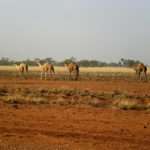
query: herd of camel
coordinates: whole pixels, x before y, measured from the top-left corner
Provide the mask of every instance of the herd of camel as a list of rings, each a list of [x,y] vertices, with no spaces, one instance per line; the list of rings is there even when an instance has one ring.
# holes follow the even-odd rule
[[[48,75],[52,77],[52,75],[56,74],[55,73],[55,70],[53,64],[47,63],[42,64],[39,62],[37,62],[37,64],[39,67],[41,71],[41,79],[45,78],[46,81]],[[78,80],[79,74],[79,65],[77,63],[71,62],[73,63],[65,63],[65,68],[66,66],[69,72],[69,78],[72,79],[72,73],[75,73],[75,80]],[[20,75],[24,75],[23,74],[28,72],[28,70],[29,72],[28,67],[29,69],[28,64],[22,63],[18,65],[16,63],[16,68]]]
[[[41,72],[41,78],[42,80],[44,76],[45,80],[47,79],[47,75],[50,75],[51,76],[55,74],[55,70],[53,64],[47,63],[42,64],[39,62],[37,62],[37,64],[40,68]],[[72,76],[72,73],[75,73],[75,80],[78,80],[79,76],[79,65],[77,63],[73,62],[68,64],[67,62],[65,65],[66,68],[67,66],[69,73],[69,77],[71,80]],[[142,72],[144,75],[146,81],[147,79],[147,67],[142,63],[141,63],[137,64],[137,65],[133,67],[135,71],[138,78],[139,79],[141,80],[142,79],[141,76]],[[16,67],[18,71],[21,75],[28,72],[28,64],[22,63],[20,65],[16,65]]]

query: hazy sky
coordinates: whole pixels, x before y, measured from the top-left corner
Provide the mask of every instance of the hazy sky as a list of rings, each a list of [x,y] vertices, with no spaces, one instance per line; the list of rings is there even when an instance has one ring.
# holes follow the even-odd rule
[[[21,59],[41,57],[51,57],[58,60],[73,56],[79,59],[95,59],[103,61],[117,61],[121,58],[131,58],[140,60],[150,64],[150,0],[0,0],[0,57],[9,57],[13,59]]]

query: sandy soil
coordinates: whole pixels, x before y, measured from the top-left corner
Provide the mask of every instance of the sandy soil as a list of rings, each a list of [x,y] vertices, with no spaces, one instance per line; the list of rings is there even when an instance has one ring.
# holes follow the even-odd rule
[[[60,106],[38,105],[31,105],[25,104],[18,107],[14,107],[11,105],[0,102],[0,150],[70,150],[138,150],[150,150],[150,111],[146,110],[144,111],[128,110],[128,111],[116,109],[110,109],[98,108],[82,106]],[[99,81],[46,81],[36,80],[10,79],[0,79],[0,87],[4,87],[15,88],[21,87],[34,88],[34,89],[43,87],[46,88],[69,88],[86,89],[92,91],[112,91],[119,90],[138,95],[144,95],[148,93],[150,89],[150,84],[148,83],[139,82],[124,80],[115,80]]]

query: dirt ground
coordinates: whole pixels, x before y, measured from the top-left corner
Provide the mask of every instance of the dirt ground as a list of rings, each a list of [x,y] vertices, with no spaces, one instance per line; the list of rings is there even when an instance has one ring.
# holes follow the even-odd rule
[[[150,150],[150,110],[125,110],[105,108],[98,108],[87,106],[60,106],[38,105],[31,105],[25,104],[18,107],[12,107],[12,105],[0,102],[0,150],[70,150]],[[126,92],[137,95],[145,95],[149,93],[150,89],[150,82],[137,82],[125,79],[126,80],[120,79],[96,81],[46,81],[25,79],[8,79],[0,78],[0,87],[17,88],[31,88],[35,89],[42,88],[62,88],[69,89],[74,88],[83,90],[107,92],[118,90]]]

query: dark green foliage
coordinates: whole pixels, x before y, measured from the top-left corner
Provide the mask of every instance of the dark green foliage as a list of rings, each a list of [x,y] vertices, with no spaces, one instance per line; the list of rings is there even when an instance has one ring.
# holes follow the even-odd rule
[[[62,66],[66,63],[76,62],[76,63],[80,65],[78,66],[89,67],[95,67],[112,66],[123,66],[130,67],[136,64],[141,63],[139,60],[126,59],[122,58],[118,61],[120,62],[113,62],[107,63],[109,62],[104,62],[97,60],[81,60],[77,61],[77,59],[73,57],[65,59],[66,60],[60,61],[55,61],[53,58],[49,57],[41,59],[42,58],[29,59],[19,61],[11,60],[10,59],[6,57],[2,57],[0,60],[0,65],[8,65],[19,64],[23,62],[24,63],[26,63],[31,66],[35,66],[37,65],[36,62],[39,61],[42,63],[49,62],[47,63],[51,63],[57,66]]]

